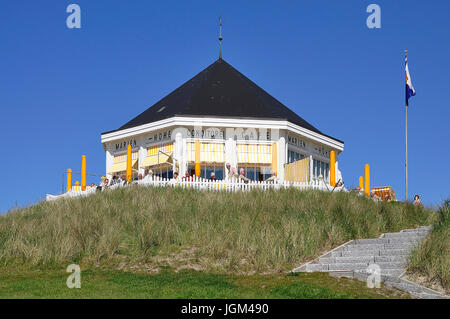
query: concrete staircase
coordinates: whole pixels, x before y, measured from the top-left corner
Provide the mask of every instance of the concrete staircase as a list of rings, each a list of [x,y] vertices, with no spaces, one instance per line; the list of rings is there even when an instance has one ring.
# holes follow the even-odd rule
[[[423,240],[431,228],[431,226],[426,226],[413,229],[408,229],[395,233],[387,233],[383,234],[378,238],[352,240],[334,249],[320,257],[293,270],[293,272],[329,272],[331,276],[356,278],[365,282],[370,275],[371,264],[379,265],[381,274],[381,280],[387,286],[395,287],[408,292],[412,295],[419,298],[449,298],[440,293],[409,281],[400,278],[405,272],[404,268],[411,250]]]

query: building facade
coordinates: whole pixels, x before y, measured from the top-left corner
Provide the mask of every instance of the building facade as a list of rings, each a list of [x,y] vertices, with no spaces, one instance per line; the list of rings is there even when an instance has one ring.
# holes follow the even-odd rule
[[[329,180],[330,151],[336,151],[336,181],[343,178],[338,167],[338,155],[343,151],[344,142],[324,134],[267,93],[222,59],[218,60],[164,98],[118,129],[101,134],[101,140],[106,156],[106,173],[108,178],[123,174],[126,169],[126,152],[129,144],[132,148],[132,163],[134,175],[145,174],[145,170],[152,170],[153,174],[166,178],[171,178],[176,170],[182,177],[187,170],[193,176],[196,163],[200,165],[200,177],[209,178],[214,172],[216,179],[223,179],[226,174],[226,163],[238,171],[243,167],[247,178],[258,181],[266,180],[274,172],[280,180],[284,180],[285,165],[300,160],[307,158],[309,169],[308,180],[314,180],[322,176],[325,180]]]

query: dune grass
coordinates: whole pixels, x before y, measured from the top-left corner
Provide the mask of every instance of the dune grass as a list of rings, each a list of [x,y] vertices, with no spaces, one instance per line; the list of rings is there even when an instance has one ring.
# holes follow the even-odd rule
[[[232,273],[272,273],[288,271],[325,251],[352,239],[378,236],[382,233],[431,224],[437,215],[430,210],[403,203],[376,203],[366,198],[347,193],[330,193],[318,191],[299,191],[294,189],[229,193],[221,192],[207,192],[178,189],[131,186],[126,188],[103,192],[85,198],[63,199],[53,202],[45,202],[0,216],[0,267],[31,267],[75,263],[115,269],[156,272],[162,267],[169,266],[177,270],[189,268],[211,272]]]
[[[450,199],[447,199],[438,210],[438,218],[432,229],[423,243],[411,254],[408,265],[408,271],[414,273],[424,276],[430,285],[431,283],[437,282],[445,289],[446,293],[450,293]]]

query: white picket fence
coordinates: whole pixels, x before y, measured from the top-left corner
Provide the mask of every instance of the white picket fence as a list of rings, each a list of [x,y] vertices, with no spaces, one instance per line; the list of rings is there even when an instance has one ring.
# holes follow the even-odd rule
[[[226,191],[230,192],[259,190],[280,189],[295,188],[301,190],[312,190],[331,191],[334,189],[322,181],[315,180],[315,181],[303,183],[299,182],[289,182],[285,181],[281,182],[277,181],[269,182],[252,181],[246,182],[244,180],[234,178],[231,180],[220,180],[214,181],[196,177],[191,177],[191,180],[179,179],[181,180],[167,179],[156,176],[154,177],[148,177],[138,181],[134,181],[129,184],[136,184],[141,186],[156,187],[168,187],[209,191]],[[85,191],[70,191],[64,194],[58,195],[47,195],[46,200],[53,200],[64,197],[72,197],[87,196],[96,192],[96,188],[95,187]],[[128,186],[128,184],[122,183],[118,183],[111,186],[108,186],[107,189],[114,189]],[[342,187],[338,187],[333,190],[336,191],[341,191],[346,190]]]
[[[277,189],[293,187],[304,190],[309,189],[314,189],[327,191],[329,190],[323,182],[315,181],[311,183],[296,183],[284,181],[285,182],[270,182],[250,181],[246,183],[241,179],[234,178],[231,180],[220,180],[214,181],[196,177],[192,177],[192,180],[171,180],[157,177],[153,177],[134,182],[138,185],[160,187],[176,187],[200,190],[217,191],[249,191],[259,189],[264,190],[273,189]]]
[[[72,198],[75,197],[79,197],[88,196],[95,193],[96,189],[97,188],[93,187],[85,191],[81,191],[73,190],[70,191],[59,195],[55,195],[47,194],[46,196],[46,200],[49,201],[50,201],[66,197]]]

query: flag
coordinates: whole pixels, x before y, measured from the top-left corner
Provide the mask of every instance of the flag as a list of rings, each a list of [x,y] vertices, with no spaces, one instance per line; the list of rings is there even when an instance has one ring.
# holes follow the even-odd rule
[[[416,95],[416,93],[414,87],[413,87],[409,71],[408,67],[407,56],[405,59],[405,71],[406,89],[406,106],[408,106],[408,102],[409,98]]]

